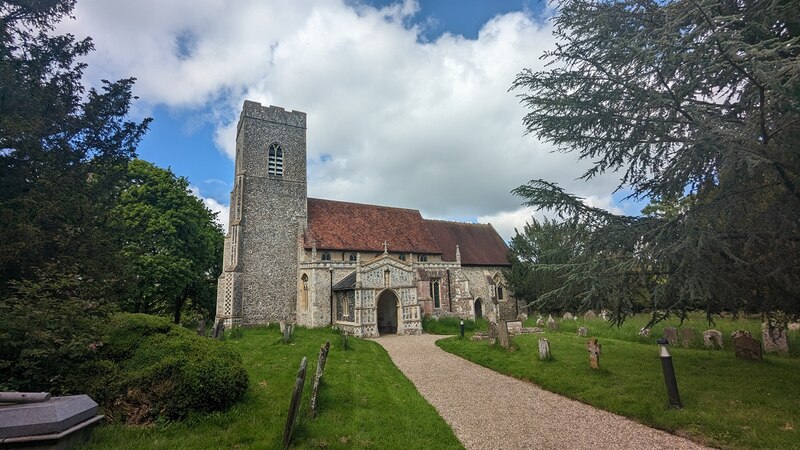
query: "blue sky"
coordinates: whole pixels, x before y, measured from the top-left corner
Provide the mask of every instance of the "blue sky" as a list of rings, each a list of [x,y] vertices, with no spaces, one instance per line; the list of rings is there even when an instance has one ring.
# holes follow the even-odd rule
[[[92,36],[97,50],[88,58],[87,82],[95,83],[104,78],[137,77],[134,117],[154,117],[149,131],[139,147],[139,156],[188,178],[195,192],[211,208],[226,216],[232,179],[234,126],[244,98],[308,113],[309,196],[420,209],[425,217],[490,222],[507,238],[535,213],[508,192],[532,178],[547,178],[588,199],[593,205],[636,214],[642,205],[619,202],[624,194],[611,194],[619,180],[613,174],[587,183],[576,180],[587,164],[576,163],[574,155],[553,153],[553,147],[525,134],[521,121],[525,111],[507,90],[516,74],[525,67],[542,68],[541,53],[554,45],[548,20],[550,12],[543,1],[437,1],[249,0],[229,1],[174,0],[163,4],[157,1],[81,0],[75,12],[76,18],[61,27],[75,34]]]

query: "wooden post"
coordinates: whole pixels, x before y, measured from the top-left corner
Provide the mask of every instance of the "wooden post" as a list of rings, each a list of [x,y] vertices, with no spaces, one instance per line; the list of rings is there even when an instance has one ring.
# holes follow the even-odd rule
[[[326,342],[320,349],[315,377],[312,388],[310,403],[309,416],[313,418],[316,416],[317,404],[317,397],[320,384],[330,347],[330,342]]]
[[[294,388],[293,395],[292,395],[283,436],[283,449],[285,450],[289,448],[291,437],[296,420],[305,380],[307,363],[307,358],[303,357],[301,361]]]

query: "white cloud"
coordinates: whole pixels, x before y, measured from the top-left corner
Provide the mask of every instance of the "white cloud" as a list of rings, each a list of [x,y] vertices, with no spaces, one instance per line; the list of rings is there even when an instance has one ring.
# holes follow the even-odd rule
[[[521,12],[499,15],[485,23],[475,40],[445,33],[433,42],[421,42],[418,28],[407,24],[419,8],[416,2],[408,0],[379,10],[365,5],[328,0],[241,0],[236,2],[184,0],[162,1],[82,0],[75,11],[76,21],[63,26],[77,35],[92,35],[98,48],[89,61],[89,78],[139,77],[135,91],[146,105],[164,104],[175,108],[194,109],[216,121],[215,144],[226,154],[233,157],[236,119],[244,98],[307,112],[308,120],[309,196],[418,208],[428,217],[473,216],[506,220],[519,213],[521,200],[508,191],[536,177],[555,181],[570,192],[608,198],[618,180],[609,174],[589,183],[575,180],[589,165],[576,163],[574,155],[552,153],[553,147],[524,134],[522,118],[526,112],[513,92],[507,92],[516,74],[524,68],[542,69],[541,53],[554,45],[550,27]]]
[[[229,205],[224,205],[212,198],[202,196],[198,187],[194,186],[190,186],[190,192],[202,201],[207,208],[213,212],[217,213],[216,222],[223,226],[223,231],[227,233],[229,222]]]

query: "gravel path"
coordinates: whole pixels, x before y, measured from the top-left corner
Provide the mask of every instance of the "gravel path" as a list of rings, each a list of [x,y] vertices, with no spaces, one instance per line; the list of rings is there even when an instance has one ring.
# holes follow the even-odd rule
[[[441,336],[427,335],[417,336],[387,336],[374,340],[386,349],[396,365],[415,385],[419,391],[438,411],[467,449],[698,449],[705,448],[685,439],[640,424],[628,419],[546,391],[532,384],[497,373],[439,349],[434,343]]]

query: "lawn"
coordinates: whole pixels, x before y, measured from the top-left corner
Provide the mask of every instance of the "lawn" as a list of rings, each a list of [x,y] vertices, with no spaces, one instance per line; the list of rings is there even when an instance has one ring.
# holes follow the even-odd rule
[[[585,323],[591,330],[590,336],[598,336],[602,345],[601,370],[590,370],[586,338],[577,336],[573,329],[585,324],[580,318],[577,322],[563,323],[559,332],[513,337],[515,351],[507,351],[480,341],[461,340],[456,337],[438,341],[437,345],[445,350],[502,373],[532,382],[546,389],[630,418],[651,426],[685,436],[699,442],[724,448],[800,448],[800,359],[790,356],[767,355],[762,363],[735,359],[731,349],[716,351],[694,348],[671,348],[683,409],[677,410],[668,407],[666,391],[657,347],[654,343],[657,333],[641,342],[634,322],[628,325],[629,333],[598,320]],[[548,337],[554,359],[550,361],[538,361],[538,338]],[[759,323],[717,324],[720,330],[757,327]]]
[[[106,425],[95,430],[87,449],[196,449],[200,448],[279,449],[292,389],[301,358],[305,355],[309,360],[304,396],[292,448],[455,449],[463,448],[449,427],[416,390],[411,382],[396,368],[383,348],[373,342],[350,337],[348,350],[343,350],[340,336],[328,329],[296,329],[292,343],[283,345],[277,327],[244,329],[242,336],[225,342],[239,351],[250,378],[250,386],[245,399],[226,412],[190,418],[186,421],[134,428],[115,425]],[[307,417],[309,395],[319,348],[328,339],[332,344],[319,397],[319,413],[313,420]]]

